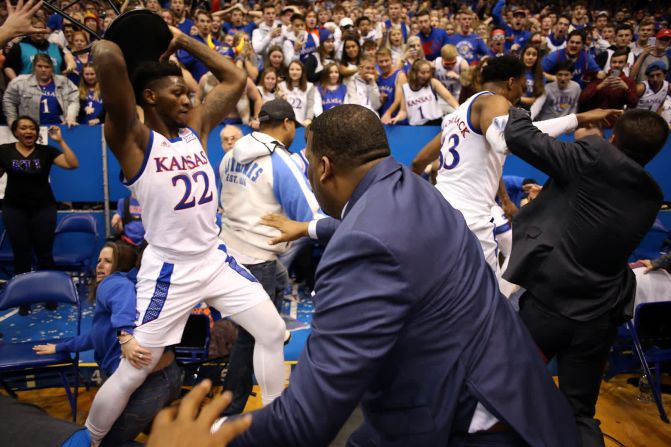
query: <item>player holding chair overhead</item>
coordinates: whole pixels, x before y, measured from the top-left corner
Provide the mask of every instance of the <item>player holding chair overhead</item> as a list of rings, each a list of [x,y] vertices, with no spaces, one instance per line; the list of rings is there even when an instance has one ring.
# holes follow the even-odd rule
[[[160,357],[164,347],[179,343],[191,308],[203,301],[214,307],[224,316],[229,316],[255,337],[254,363],[256,376],[261,385],[263,402],[267,404],[281,394],[284,380],[283,345],[285,325],[258,281],[231,256],[217,238],[219,230],[215,222],[217,204],[214,172],[209,163],[205,147],[208,134],[234,107],[245,85],[245,74],[222,56],[176,29],[171,27],[172,38],[164,57],[180,48],[202,61],[220,82],[201,105],[192,109],[188,94],[188,89],[177,66],[166,62],[145,61],[131,68],[133,85],[127,74],[126,62],[119,46],[106,39],[93,45],[92,54],[108,116],[105,127],[105,137],[120,164],[126,183],[144,207],[142,216],[148,246],[144,252],[137,282],[138,319],[134,331],[122,331],[118,336],[122,347],[139,344],[150,352],[152,361],[138,370],[123,358],[118,368],[97,394],[86,423],[94,445],[100,442],[125,406],[129,396],[143,381]],[[136,116],[136,103],[144,110],[144,125]]]

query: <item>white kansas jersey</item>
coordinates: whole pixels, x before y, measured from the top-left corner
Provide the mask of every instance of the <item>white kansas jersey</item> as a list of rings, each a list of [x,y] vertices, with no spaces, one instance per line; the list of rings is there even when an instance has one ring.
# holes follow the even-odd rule
[[[407,83],[402,86],[406,104],[408,119],[410,125],[422,125],[429,121],[442,118],[442,112],[438,104],[438,100],[435,93],[430,85],[423,87],[417,91],[413,91],[410,87]]]
[[[496,152],[481,132],[475,129],[470,121],[470,113],[471,105],[476,98],[484,94],[493,94],[489,92],[481,92],[472,96],[455,111],[444,118],[442,125],[441,150],[439,158],[440,165],[438,170],[436,187],[452,206],[462,212],[468,224],[480,219],[491,220],[491,210],[495,203],[495,199],[506,154]],[[493,121],[492,126],[506,124]]]
[[[283,94],[285,99],[293,108],[297,121],[302,124],[308,117],[316,117],[322,112],[321,103],[321,97],[318,91],[313,85],[312,83],[308,82],[305,90],[304,91],[297,87],[290,90],[284,80],[278,85]],[[309,113],[309,108],[312,108],[311,113]]]
[[[636,108],[648,110],[655,112],[661,107],[665,100],[668,92],[669,82],[664,80],[662,86],[656,93],[651,87],[648,80],[644,80],[643,83],[645,87],[645,91],[640,98]]]
[[[457,100],[459,98],[462,86],[460,80],[462,64],[464,60],[461,56],[456,56],[456,62],[452,69],[448,71],[443,65],[443,60],[441,56],[434,60],[434,78],[438,79]],[[448,73],[455,73],[457,77],[451,77]]]
[[[189,256],[196,256],[210,250],[218,244],[216,219],[217,203],[216,196],[217,192],[214,173],[197,134],[187,127],[179,130],[178,137],[171,140],[152,130],[142,167],[136,175],[126,183],[143,206],[142,219],[146,231],[145,238],[156,253],[168,260],[179,260]]]

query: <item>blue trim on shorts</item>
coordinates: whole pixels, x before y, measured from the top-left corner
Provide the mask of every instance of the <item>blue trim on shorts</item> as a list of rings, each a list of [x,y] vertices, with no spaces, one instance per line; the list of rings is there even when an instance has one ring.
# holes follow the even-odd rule
[[[63,444],[59,447],[89,447],[91,443],[89,432],[85,429],[81,429],[72,434],[69,438],[65,440]]]
[[[174,264],[164,262],[156,282],[155,290],[148,307],[143,317],[142,324],[148,323],[158,318],[167,298],[171,278],[174,268]]]
[[[232,269],[245,278],[252,282],[258,282],[257,278],[252,275],[248,270],[238,264],[234,257],[228,254],[226,248],[225,244],[220,244],[217,248],[227,254],[226,262]]]
[[[506,232],[510,230],[511,230],[511,226],[509,222],[497,227],[495,227],[494,232],[494,234],[495,236]]]

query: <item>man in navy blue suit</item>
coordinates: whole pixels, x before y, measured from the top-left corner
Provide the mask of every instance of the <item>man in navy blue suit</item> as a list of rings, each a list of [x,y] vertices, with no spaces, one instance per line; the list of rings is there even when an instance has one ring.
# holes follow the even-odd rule
[[[327,446],[358,404],[362,407],[365,422],[349,437],[349,446],[462,446],[488,445],[577,446],[576,426],[567,403],[556,388],[526,330],[508,302],[499,293],[495,273],[486,265],[479,243],[467,227],[461,214],[450,206],[435,188],[392,159],[384,128],[374,113],[358,105],[345,105],[331,109],[318,117],[307,131],[308,176],[323,211],[342,220],[326,248],[316,274],[315,307],[311,334],[286,391],[272,404],[254,413],[252,427],[231,445],[286,446]]]

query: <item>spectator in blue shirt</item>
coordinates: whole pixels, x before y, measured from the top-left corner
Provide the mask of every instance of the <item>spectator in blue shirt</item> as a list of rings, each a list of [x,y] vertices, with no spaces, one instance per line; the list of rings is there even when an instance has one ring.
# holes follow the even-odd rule
[[[527,14],[524,8],[517,7],[512,11],[513,18],[510,24],[505,22],[502,12],[506,4],[506,0],[499,0],[496,4],[492,11],[493,24],[504,29],[506,38],[505,45],[505,53],[515,52],[518,53],[525,46],[531,35],[531,32],[524,29],[527,21]]]
[[[134,247],[140,248],[144,247],[145,243],[144,237],[145,231],[141,218],[142,208],[135,196],[132,194],[117,201],[117,211],[113,217],[111,223],[113,230],[121,240]]]
[[[100,367],[103,379],[109,377],[118,367],[122,353],[136,367],[150,363],[151,353],[135,343],[130,343],[123,341],[132,334],[136,315],[136,297],[135,286],[137,271],[136,265],[137,255],[134,249],[129,246],[108,241],[103,247],[100,253],[96,270],[96,288],[91,291],[92,298],[96,301],[91,331],[56,344],[36,345],[33,349],[37,355],[49,355],[58,352],[79,352],[93,349],[96,361]],[[148,430],[150,424],[157,412],[179,396],[181,385],[181,373],[172,351],[166,351],[153,371],[131,397],[124,412],[119,418],[103,441],[102,446],[126,445],[144,430]],[[138,361],[137,353],[143,354]]]
[[[458,14],[458,21],[461,29],[461,33],[456,33],[448,37],[448,42],[456,47],[459,55],[463,58],[471,65],[477,64],[482,57],[489,55],[490,51],[482,37],[478,35],[472,29],[473,13],[469,11],[463,11]]]
[[[170,10],[175,18],[175,23],[174,25],[187,35],[190,35],[191,29],[194,25],[194,23],[188,16],[184,0],[170,0]]]
[[[442,29],[432,27],[430,23],[430,14],[428,10],[421,10],[417,15],[417,19],[420,32],[417,35],[420,39],[425,56],[427,60],[432,61],[439,57],[441,48],[448,43],[449,38],[446,32]]]
[[[221,46],[220,42],[211,36],[211,27],[212,19],[210,14],[203,10],[199,10],[196,15],[196,27],[198,31],[198,35],[192,35],[191,37],[203,43],[213,49],[217,49]],[[192,75],[197,82],[200,78],[208,72],[208,68],[198,59],[193,56],[188,52],[180,49],[177,53],[178,59]]]
[[[253,31],[256,28],[256,24],[253,20],[246,24],[244,22],[244,14],[240,7],[237,7],[231,11],[230,20],[229,22],[224,22],[222,28],[225,34],[234,34],[239,31],[244,31],[251,36]],[[236,6],[240,6],[237,3]]]
[[[542,63],[542,67],[546,78],[551,81],[557,80],[551,73],[555,72],[558,65],[567,61],[572,63],[574,68],[572,79],[580,84],[581,88],[585,87],[588,81],[596,75],[601,80],[605,75],[595,61],[593,57],[584,50],[584,43],[585,39],[584,34],[580,31],[576,30],[569,33],[568,39],[566,48],[561,49],[550,53],[543,58]]]
[[[400,29],[403,37],[403,42],[406,42],[410,34],[410,29],[403,19],[402,14],[402,9],[403,5],[401,0],[390,0],[388,4],[388,19],[384,23],[385,28],[387,35],[391,30],[392,28],[396,28]]]
[[[566,47],[567,36],[570,23],[570,19],[566,16],[562,16],[564,15],[558,17],[557,21],[553,27],[552,31],[547,37],[547,42],[548,52],[556,51],[562,49]]]
[[[570,27],[570,31],[578,30],[582,30],[589,25],[589,17],[587,13],[587,3],[583,0],[578,0],[573,3],[571,9],[572,18]]]

